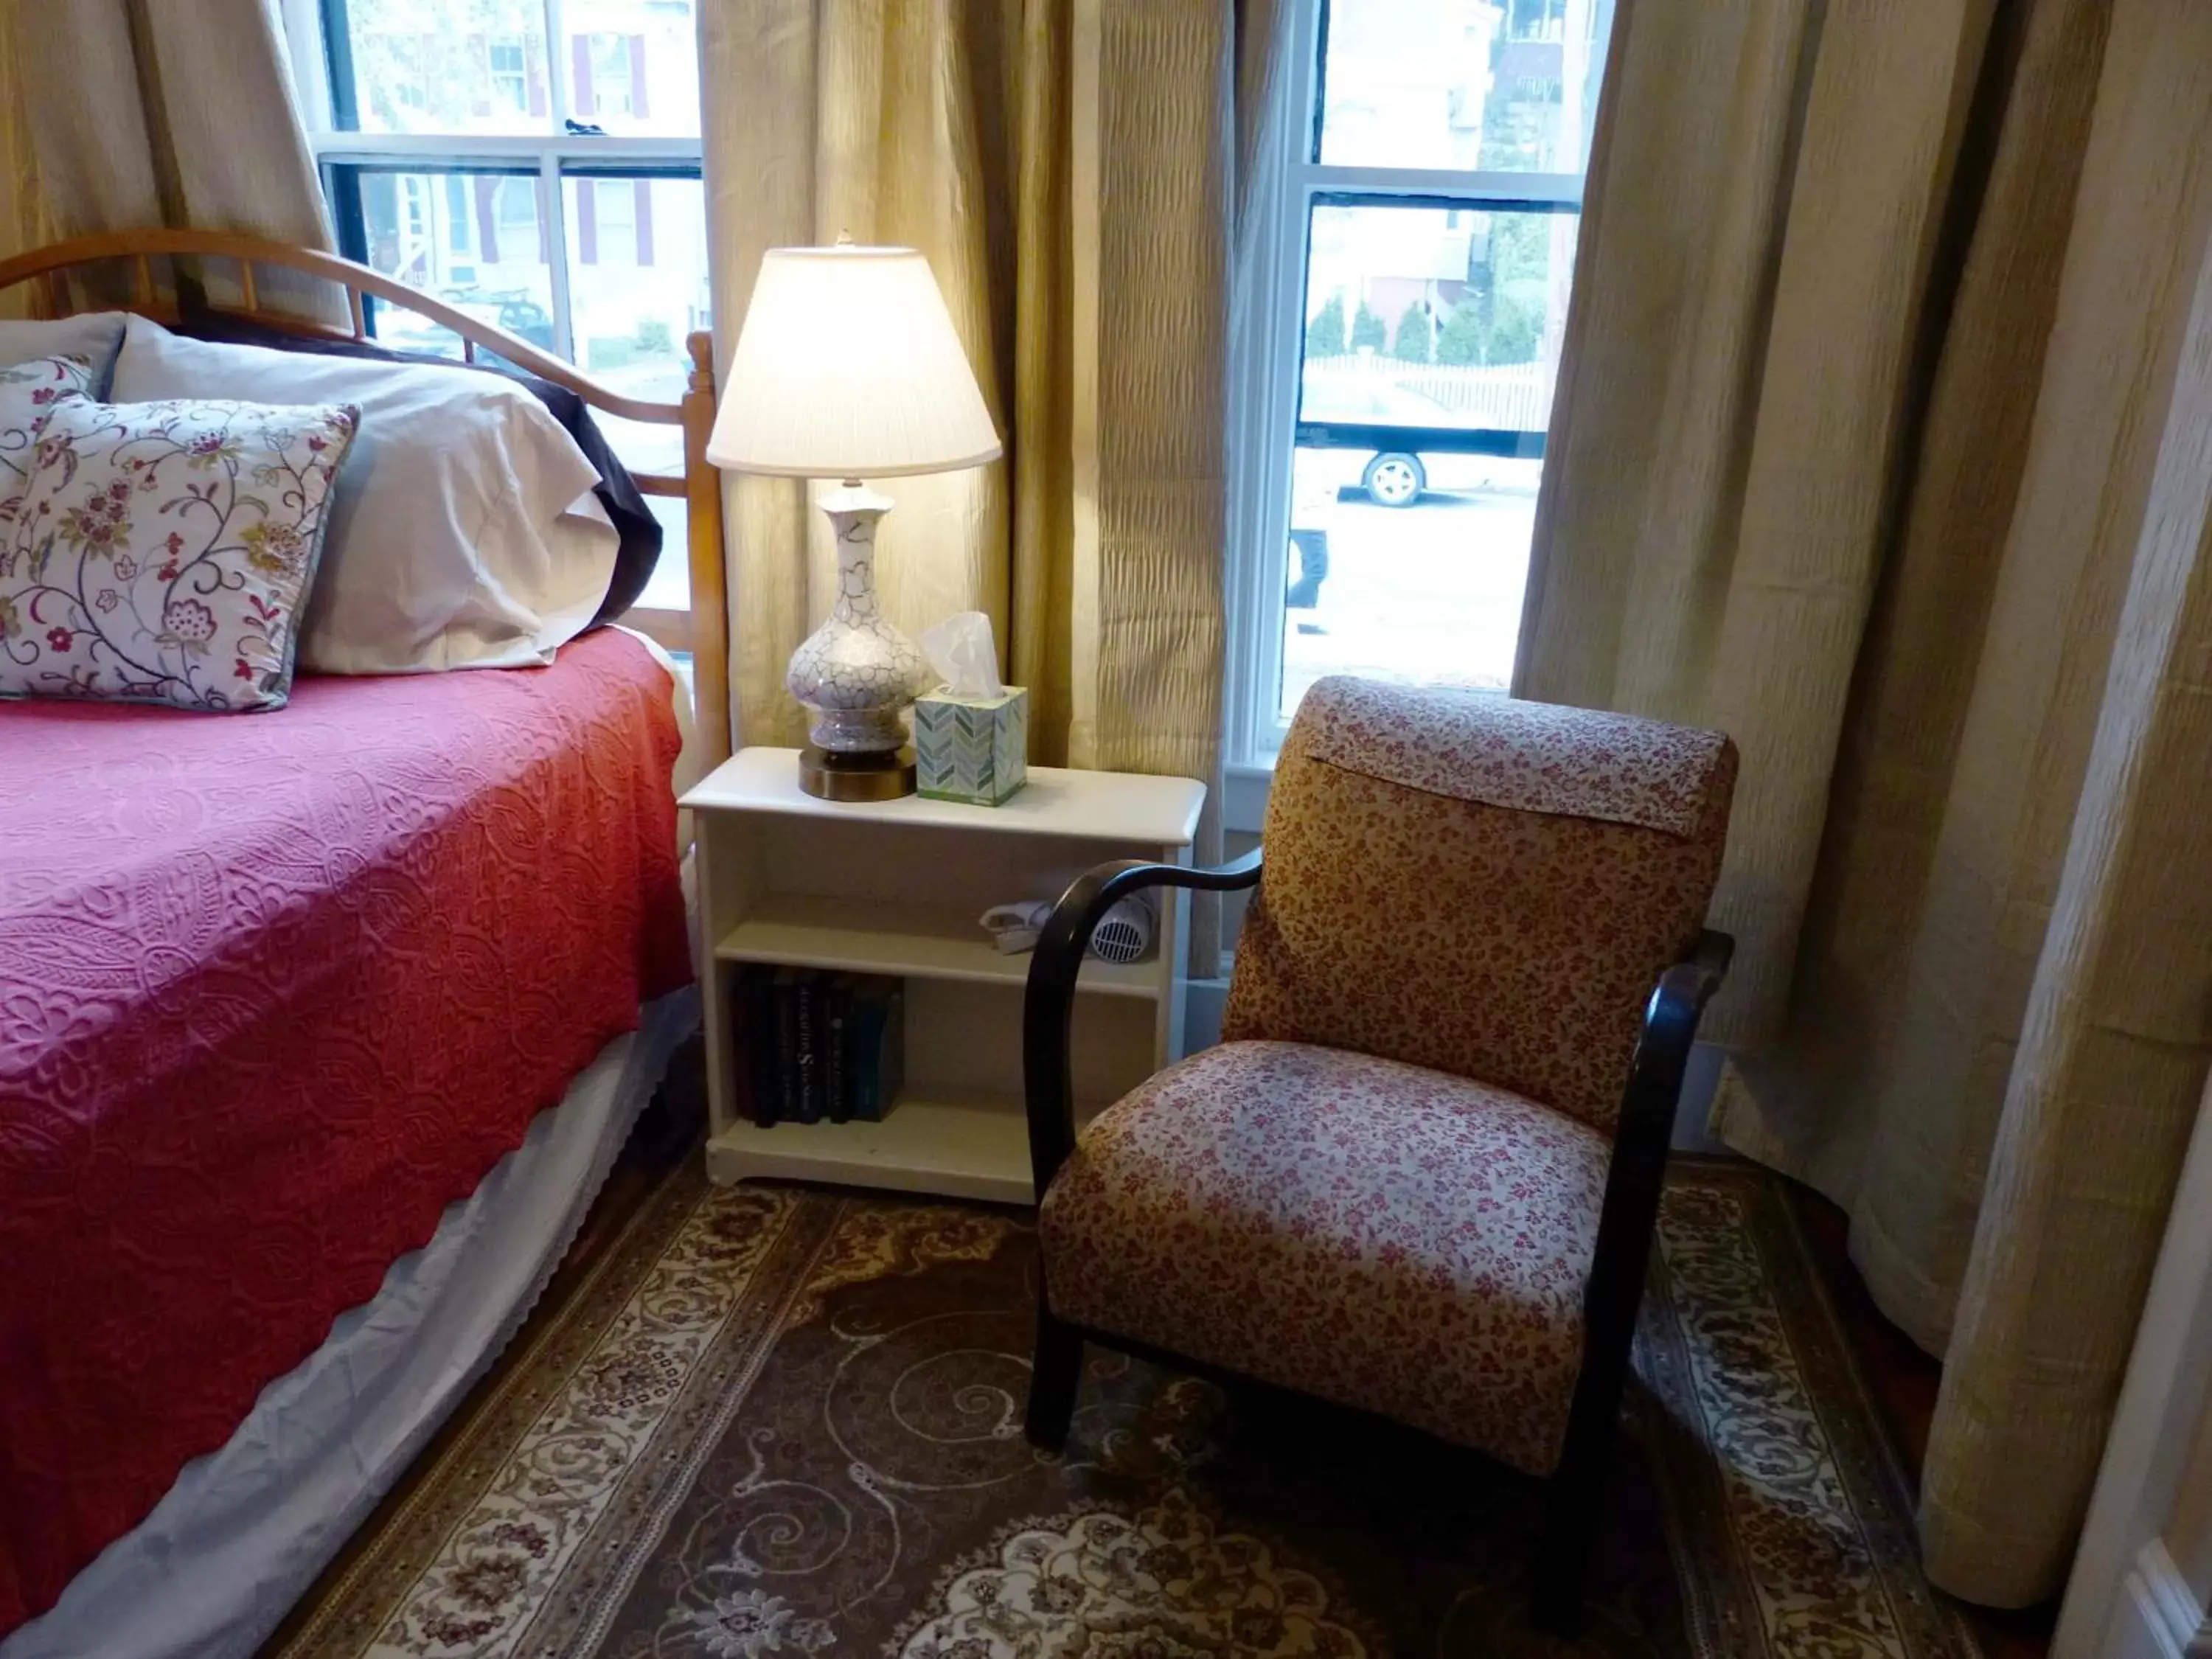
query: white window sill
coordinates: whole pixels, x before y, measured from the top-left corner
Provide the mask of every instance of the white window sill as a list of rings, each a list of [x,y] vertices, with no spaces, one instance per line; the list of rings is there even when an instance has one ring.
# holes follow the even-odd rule
[[[1262,830],[1273,773],[1273,757],[1271,754],[1262,763],[1236,763],[1224,766],[1222,798],[1223,827],[1226,832],[1259,835]]]

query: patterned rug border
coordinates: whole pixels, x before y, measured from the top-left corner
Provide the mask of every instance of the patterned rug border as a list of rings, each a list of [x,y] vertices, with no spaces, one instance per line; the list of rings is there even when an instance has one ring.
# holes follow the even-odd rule
[[[439,1508],[467,1511],[582,1362],[548,1364],[566,1348],[595,1349],[712,1189],[701,1159],[689,1157],[654,1188],[547,1320],[534,1313],[495,1364],[489,1391],[461,1405],[441,1445],[409,1471],[402,1498],[364,1522],[362,1548],[320,1581],[261,1650],[262,1659],[306,1650],[336,1637],[341,1615],[363,1595],[374,1596],[374,1616],[351,1619],[363,1648],[424,1571],[460,1516],[437,1521]],[[392,1580],[388,1589],[378,1590],[379,1579]]]
[[[1790,1242],[1792,1276],[1818,1311],[1814,1324],[1831,1351],[1830,1363],[1849,1383],[1850,1412],[1826,1425],[1833,1445],[1839,1426],[1848,1428],[1858,1443],[1862,1480],[1879,1486],[1892,1502],[1891,1516],[1904,1522],[1888,1540],[1892,1547],[1882,1553],[1887,1585],[1893,1601],[1900,1597],[1920,1617],[1939,1622],[1944,1635],[1970,1654],[1981,1655],[1983,1646],[1957,1605],[1910,1578],[1900,1583],[1895,1565],[1899,1560],[1918,1561],[1916,1489],[1865,1369],[1845,1334],[1845,1324],[1831,1289],[1822,1274],[1797,1209],[1788,1202],[1778,1177],[1765,1176],[1763,1200],[1778,1216],[1778,1231]],[[1854,1504],[1860,1527],[1873,1535],[1879,1518]]]
[[[563,1597],[546,1601],[515,1634],[509,1652],[553,1652],[603,1640],[618,1600],[592,1593],[609,1580],[630,1584],[664,1539],[675,1509],[696,1479],[704,1462],[749,1398],[779,1335],[787,1328],[794,1308],[811,1292],[823,1251],[832,1243],[848,1206],[842,1198],[802,1188],[756,1189],[756,1196],[773,1196],[780,1209],[776,1241],[761,1252],[750,1280],[723,1323],[723,1331],[743,1328],[742,1340],[723,1340],[687,1379],[648,1437],[649,1448],[672,1443],[682,1449],[625,1472],[617,1482],[617,1500],[607,1504],[578,1552],[578,1565],[563,1580]],[[545,1626],[570,1616],[566,1628],[549,1632]],[[702,1190],[694,1198],[694,1212],[709,1194]],[[796,1238],[796,1248],[778,1248]]]
[[[1984,1650],[1959,1607],[1901,1565],[1918,1559],[1913,1485],[1783,1181],[1763,1169],[1724,1157],[1678,1155],[1670,1163],[1669,1181],[1731,1191],[1754,1213],[1744,1233],[1794,1339],[1789,1346],[1800,1376],[1819,1372],[1831,1380],[1829,1389],[1803,1389],[1827,1451],[1844,1476],[1838,1495],[1874,1548],[1870,1562],[1887,1608],[1910,1652],[1954,1651],[1978,1659]],[[1773,1633],[1754,1600],[1722,1606],[1717,1592],[1723,1583],[1748,1591],[1756,1578],[1739,1517],[1725,1497],[1726,1472],[1665,1412],[1656,1387],[1632,1391],[1632,1407],[1655,1457],[1666,1462],[1669,1476],[1660,1486],[1669,1510],[1667,1532],[1694,1645],[1707,1652],[1727,1653],[1742,1632],[1756,1631],[1762,1651],[1774,1653]],[[1648,1316],[1656,1303],[1679,1342],[1663,1363],[1680,1366],[1680,1324],[1662,1238],[1655,1243],[1652,1281],[1638,1340],[1638,1370],[1662,1362],[1652,1352],[1656,1322]],[[1735,1555],[1738,1571],[1725,1576],[1702,1570],[1690,1556],[1691,1540],[1725,1536]]]

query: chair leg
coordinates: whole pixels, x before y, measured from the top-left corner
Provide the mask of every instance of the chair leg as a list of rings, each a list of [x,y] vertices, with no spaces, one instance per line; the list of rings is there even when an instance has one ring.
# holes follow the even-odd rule
[[[1585,1592],[1603,1511],[1604,1488],[1601,1478],[1593,1479],[1583,1471],[1563,1469],[1555,1479],[1532,1577],[1534,1621],[1540,1630],[1569,1640],[1581,1635],[1586,1621]]]
[[[1024,1432],[1032,1444],[1055,1452],[1064,1445],[1069,1432],[1081,1376],[1083,1341],[1079,1330],[1050,1315],[1041,1297]]]

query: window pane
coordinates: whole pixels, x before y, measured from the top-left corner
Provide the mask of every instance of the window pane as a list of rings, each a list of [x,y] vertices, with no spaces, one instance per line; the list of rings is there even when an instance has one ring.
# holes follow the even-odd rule
[[[697,36],[692,0],[567,0],[562,9],[562,49],[558,55],[570,113],[577,120],[602,127],[609,135],[698,136],[701,131]]]
[[[363,170],[359,174],[368,264],[550,350],[554,345],[550,250],[538,207],[537,175],[459,172],[407,173]],[[453,332],[401,307],[383,305],[376,313],[375,333],[380,343],[399,349],[459,356],[461,343]]]
[[[1613,0],[1328,0],[1319,161],[1331,165],[1579,173],[1583,169]]]
[[[625,394],[657,401],[676,401],[688,385],[687,335],[710,324],[703,188],[697,179],[572,177],[563,179],[564,214],[569,240],[569,289],[575,360],[596,380]],[[684,465],[680,428],[628,422],[601,415],[595,417],[625,464],[637,470],[680,476]],[[667,532],[664,556],[641,604],[682,610],[689,604],[684,555],[685,519],[682,502],[655,497],[650,503]]]
[[[1286,720],[1314,679],[1337,672],[1415,683],[1504,689],[1511,678],[1540,467],[1573,260],[1576,216],[1534,210],[1323,204],[1312,210],[1300,410],[1306,440],[1295,453],[1279,713]],[[1363,441],[1360,426],[1389,429]]]
[[[350,84],[333,87],[341,111],[350,102],[359,131],[404,133],[541,133],[551,130],[550,64],[540,0],[347,0],[342,9],[347,39],[333,55],[334,76],[350,58]]]
[[[1299,419],[1310,422],[1541,434],[1547,425],[1573,264],[1577,215],[1541,210],[1322,204],[1311,210]]]
[[[1511,681],[1541,462],[1466,454],[1433,453],[1415,457],[1425,473],[1425,485],[1411,507],[1381,506],[1364,482],[1378,460],[1390,469],[1401,460],[1365,450],[1301,447],[1296,451],[1278,717],[1287,722],[1315,679],[1341,672],[1397,682],[1504,690]]]

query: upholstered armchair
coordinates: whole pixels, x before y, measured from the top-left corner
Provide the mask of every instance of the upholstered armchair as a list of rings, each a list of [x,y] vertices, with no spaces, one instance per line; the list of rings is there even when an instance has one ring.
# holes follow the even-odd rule
[[[1038,945],[1027,984],[1024,1067],[1043,1272],[1027,1429],[1037,1443],[1057,1448],[1071,1426],[1085,1338],[1194,1370],[1246,1376],[1385,1415],[1554,1483],[1533,1577],[1539,1618],[1556,1628],[1577,1623],[1684,1069],[1701,1011],[1725,971],[1730,941],[1702,927],[1720,860],[1737,757],[1723,734],[1492,696],[1328,678],[1307,694],[1278,763],[1261,853],[1216,871],[1117,861],[1083,876],[1060,900]],[[1222,1042],[1160,1072],[1076,1133],[1067,1053],[1071,997],[1091,927],[1115,899],[1156,886],[1256,888],[1237,950]]]

